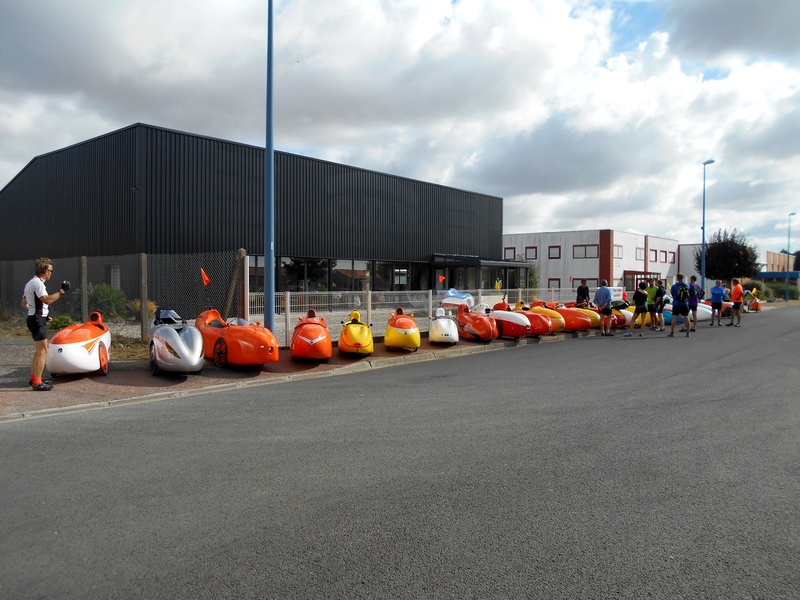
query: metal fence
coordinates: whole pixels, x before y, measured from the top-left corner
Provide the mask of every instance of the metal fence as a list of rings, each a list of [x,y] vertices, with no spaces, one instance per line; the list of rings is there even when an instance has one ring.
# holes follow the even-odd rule
[[[247,293],[247,257],[242,249],[232,252],[168,255],[132,255],[54,259],[54,274],[48,289],[53,292],[64,279],[71,280],[72,287],[69,293],[53,305],[53,313],[68,316],[78,323],[87,320],[89,312],[100,311],[113,329],[123,327],[127,335],[139,335],[146,340],[149,317],[156,306],[170,308],[191,322],[207,307],[217,308],[225,318],[242,317],[252,322],[264,322],[264,293]],[[414,314],[422,332],[427,332],[429,321],[444,296],[445,290],[379,291],[364,290],[347,292],[277,292],[275,298],[274,332],[280,343],[287,346],[298,318],[312,308],[325,317],[334,339],[338,339],[342,324],[353,310],[359,310],[364,320],[372,325],[376,337],[383,335],[389,316],[398,306]],[[33,275],[34,260],[24,261],[0,261],[0,302],[5,310],[22,315],[19,304],[24,286]],[[483,302],[492,306],[506,297],[512,306],[518,299],[528,303],[541,299],[550,302],[574,301],[575,292],[572,288],[544,289],[478,290],[459,290],[473,295],[476,303]],[[206,274],[210,281],[206,286],[201,273]]]

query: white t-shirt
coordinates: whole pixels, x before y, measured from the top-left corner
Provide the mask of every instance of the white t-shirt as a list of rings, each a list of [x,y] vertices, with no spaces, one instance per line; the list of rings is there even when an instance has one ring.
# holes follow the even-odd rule
[[[40,299],[49,295],[43,280],[39,276],[35,276],[25,285],[24,293],[28,306],[28,316],[39,315],[46,317],[49,312],[49,306]]]

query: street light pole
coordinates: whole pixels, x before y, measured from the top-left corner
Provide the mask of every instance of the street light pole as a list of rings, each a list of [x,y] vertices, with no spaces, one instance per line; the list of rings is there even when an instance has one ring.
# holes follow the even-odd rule
[[[787,263],[786,278],[785,297],[785,301],[788,302],[789,300],[789,273],[793,266],[791,263],[791,257],[792,257],[790,249],[791,231],[791,217],[797,213],[793,212],[788,214],[787,241]]]
[[[705,246],[706,232],[705,222],[706,204],[706,167],[716,161],[713,159],[707,159],[703,164],[703,188],[702,211],[702,233],[701,256],[701,289],[705,291],[706,254]]]

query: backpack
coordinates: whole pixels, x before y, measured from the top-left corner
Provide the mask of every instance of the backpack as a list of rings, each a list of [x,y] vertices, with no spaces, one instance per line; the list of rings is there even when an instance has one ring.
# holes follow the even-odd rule
[[[684,284],[680,284],[677,290],[676,299],[681,302],[688,302],[690,297],[690,291],[688,286]]]

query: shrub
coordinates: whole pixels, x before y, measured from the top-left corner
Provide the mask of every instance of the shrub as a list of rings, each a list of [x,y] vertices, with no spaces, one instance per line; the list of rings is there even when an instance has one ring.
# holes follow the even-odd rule
[[[131,313],[134,318],[138,318],[141,308],[141,300],[137,298],[138,299],[134,299],[127,303],[127,306]],[[148,320],[152,318],[155,313],[156,308],[156,304],[151,300],[147,300],[147,316]]]
[[[744,281],[742,284],[744,290],[749,291],[756,289],[755,297],[761,300],[768,300],[773,297],[773,290],[762,281],[756,279]]]
[[[89,283],[87,286],[87,295],[89,312],[98,311],[108,320],[113,319],[127,318],[129,314],[127,306],[128,301],[124,293],[120,290],[115,289],[107,284],[96,285]],[[80,293],[77,289],[76,296]]]
[[[57,330],[62,328],[73,324],[74,322],[70,316],[61,314],[53,316],[51,321],[48,323],[48,327],[52,330]]]

